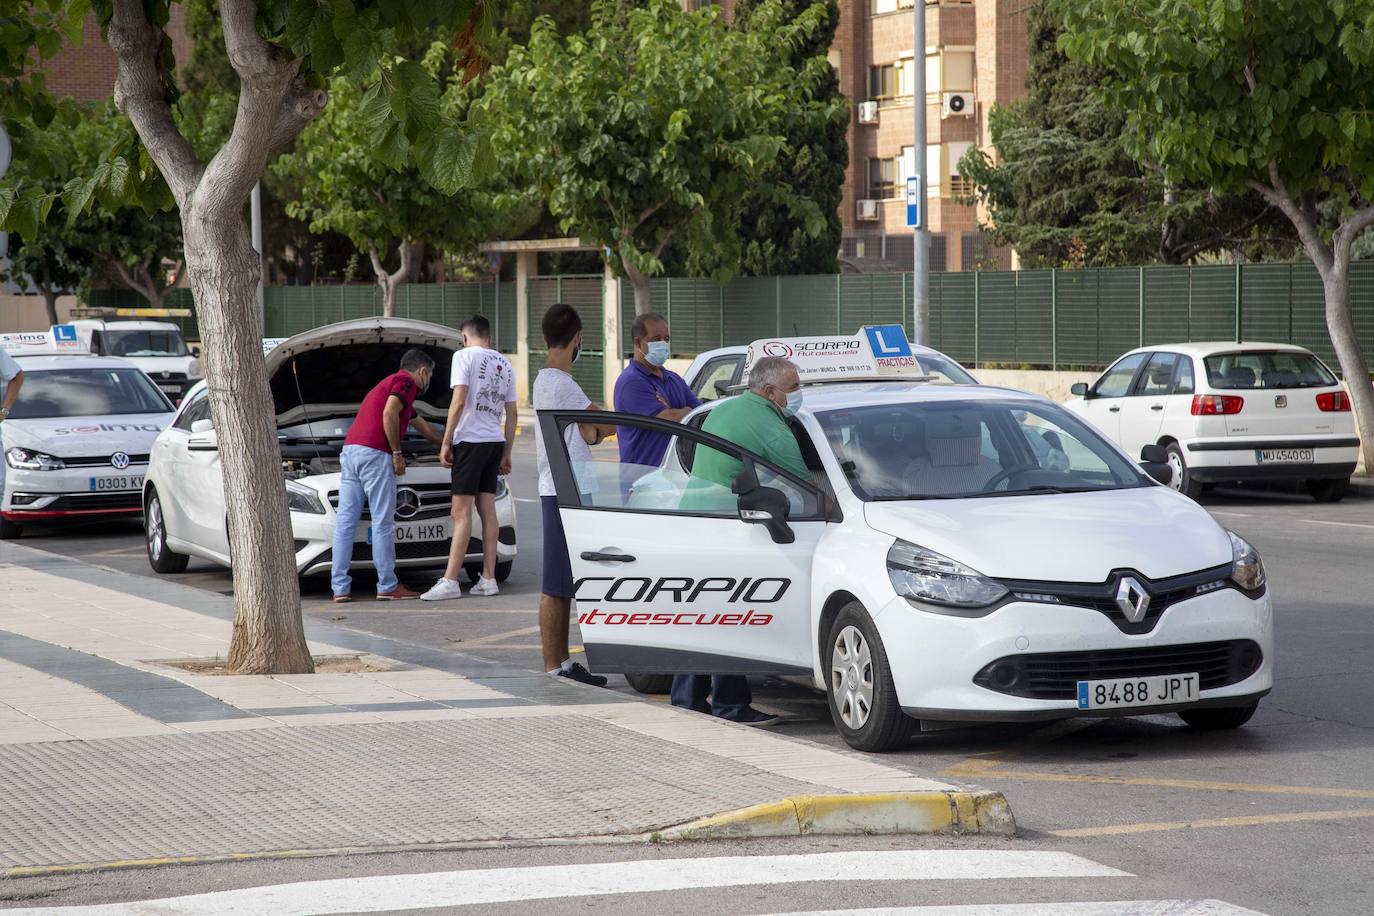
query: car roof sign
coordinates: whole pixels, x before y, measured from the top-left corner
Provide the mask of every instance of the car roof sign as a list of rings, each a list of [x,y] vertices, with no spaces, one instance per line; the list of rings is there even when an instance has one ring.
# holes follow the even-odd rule
[[[887,378],[922,378],[926,376],[914,355],[904,328],[900,325],[864,326],[852,335],[779,338],[763,338],[750,344],[745,363],[744,381],[758,359],[769,356],[787,358],[797,366],[802,383]]]
[[[290,339],[285,337],[280,337],[276,338],[262,338],[263,356],[265,357],[274,349],[281,344]]]
[[[61,324],[50,327],[47,331],[0,334],[0,348],[15,356],[29,355],[84,354],[88,352],[80,340],[75,326],[70,324]]]

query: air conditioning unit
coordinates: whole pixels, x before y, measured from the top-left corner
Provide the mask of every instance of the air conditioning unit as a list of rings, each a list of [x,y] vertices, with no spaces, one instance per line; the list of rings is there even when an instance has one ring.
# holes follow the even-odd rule
[[[880,202],[874,199],[862,199],[857,201],[858,207],[857,216],[858,220],[878,220],[880,216],[879,208]]]
[[[948,92],[943,94],[942,118],[972,116],[974,112],[974,97],[972,93],[964,92]]]
[[[879,120],[879,106],[877,101],[866,101],[859,103],[858,109],[858,119],[860,124],[876,124]]]

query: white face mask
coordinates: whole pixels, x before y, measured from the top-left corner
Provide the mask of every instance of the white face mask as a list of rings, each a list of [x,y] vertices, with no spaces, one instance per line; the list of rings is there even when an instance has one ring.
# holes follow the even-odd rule
[[[793,416],[802,405],[803,401],[803,392],[799,389],[786,394],[787,403],[782,409],[783,414],[788,417]]]

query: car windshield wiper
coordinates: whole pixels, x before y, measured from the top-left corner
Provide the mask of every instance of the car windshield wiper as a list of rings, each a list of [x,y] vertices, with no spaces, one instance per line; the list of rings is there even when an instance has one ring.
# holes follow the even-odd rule
[[[1002,497],[1024,495],[1035,495],[1047,493],[1062,494],[1089,492],[1098,492],[1112,489],[1116,487],[1035,485],[1030,487],[1014,490],[986,492],[972,495],[972,498]]]

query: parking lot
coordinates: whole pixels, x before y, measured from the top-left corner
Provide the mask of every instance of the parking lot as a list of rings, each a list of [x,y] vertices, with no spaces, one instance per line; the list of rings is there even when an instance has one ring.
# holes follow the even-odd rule
[[[1217,882],[1247,879],[1257,895],[1297,903],[1320,886],[1323,912],[1369,911],[1367,875],[1374,866],[1374,770],[1370,765],[1374,715],[1367,699],[1374,686],[1374,627],[1364,574],[1374,556],[1374,499],[1356,495],[1336,505],[1318,505],[1304,494],[1222,488],[1203,497],[1215,517],[1257,546],[1267,566],[1276,597],[1277,687],[1248,727],[1235,732],[1196,733],[1171,716],[994,726],[924,733],[886,760],[922,773],[1001,789],[1013,803],[1024,836],[1054,836],[1056,843],[1112,847],[1151,871],[1174,871],[1182,883],[1176,893],[1216,893]],[[346,607],[334,606],[324,577],[303,581],[304,611],[349,627],[537,669],[540,665],[536,614],[540,536],[531,429],[522,429],[511,485],[518,501],[520,555],[501,595],[436,604],[356,602]],[[30,529],[21,543],[129,572],[150,576],[140,528],[132,522],[68,529]],[[756,686],[757,705],[788,717],[779,730],[787,735],[840,748],[823,695],[797,684],[767,679]],[[226,594],[233,590],[229,572],[194,559],[186,573],[172,577],[190,586]],[[436,572],[412,570],[402,576],[412,587],[425,587]],[[1194,857],[1201,841],[1214,853],[1203,866]],[[1258,875],[1252,867],[1256,856],[1270,864]],[[622,678],[612,677],[612,689],[630,691]]]

